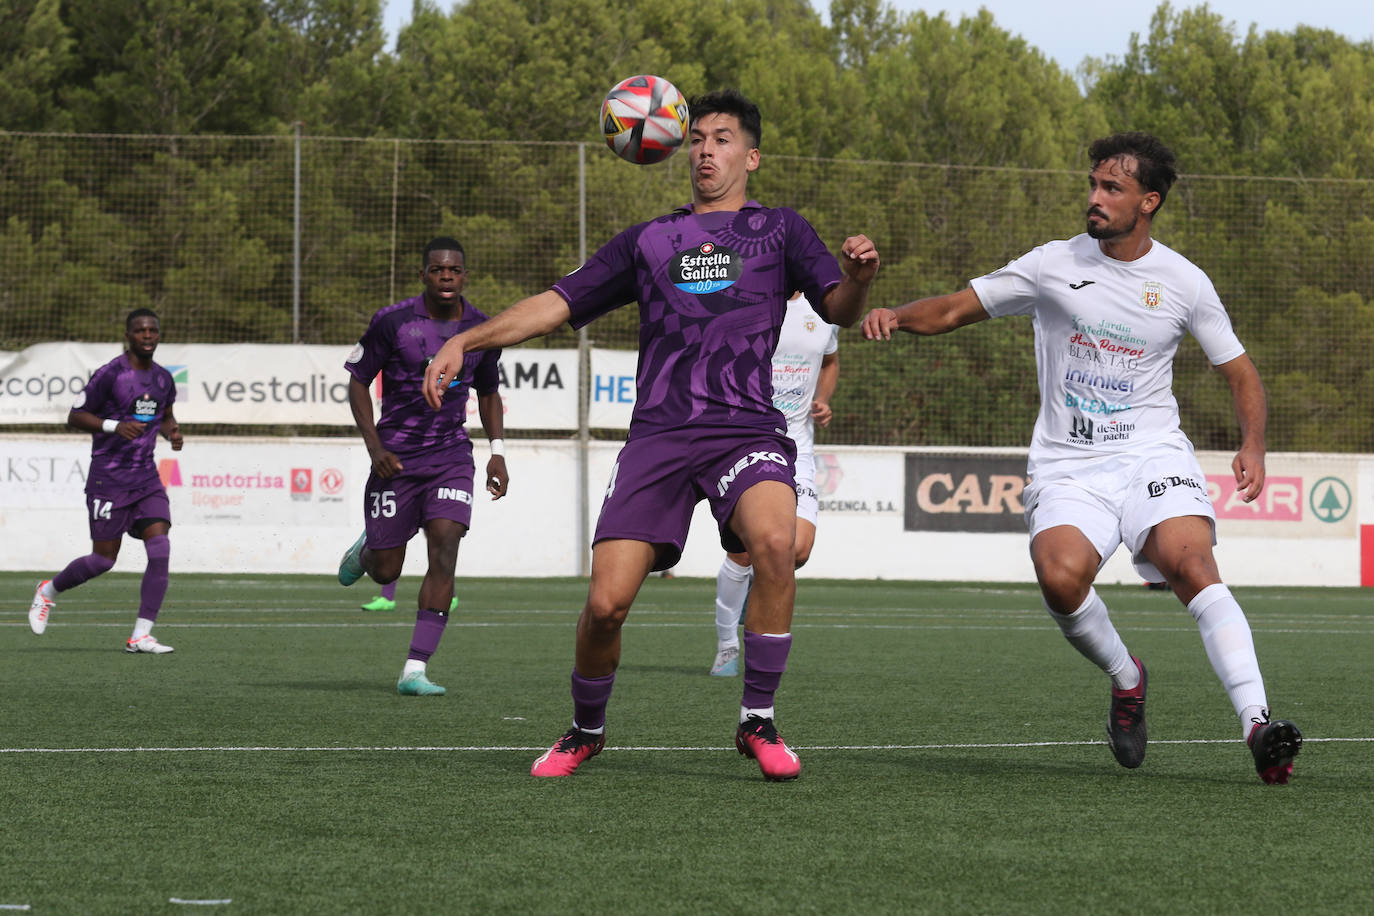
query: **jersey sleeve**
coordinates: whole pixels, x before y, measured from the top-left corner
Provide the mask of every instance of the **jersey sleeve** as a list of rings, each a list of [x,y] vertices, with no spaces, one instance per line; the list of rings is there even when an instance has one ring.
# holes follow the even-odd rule
[[[1234,332],[1231,321],[1211,281],[1203,274],[1200,279],[1196,302],[1191,312],[1187,326],[1189,331],[1199,343],[1212,365],[1219,365],[1245,354],[1245,349]]]
[[[473,374],[472,388],[480,395],[495,393],[499,388],[499,361],[502,353],[502,349],[492,349],[484,352]]]
[[[826,293],[841,281],[843,274],[834,256],[825,245],[809,222],[793,210],[782,208],[787,225],[785,256],[787,295],[793,290],[801,290],[818,314],[825,318],[823,300]]]
[[[369,385],[384,366],[392,347],[389,323],[383,322],[379,316],[374,316],[367,330],[346,359],[345,367],[352,376],[364,385]]]
[[[823,356],[836,353],[838,349],[838,326],[831,324],[829,327],[829,333],[826,344],[822,351]]]
[[[110,369],[110,364],[106,364],[95,371],[72,405],[71,410],[82,410],[104,417],[110,413],[107,408],[112,396],[112,388],[115,373]]]
[[[571,314],[569,322],[573,328],[579,329],[599,317],[636,299],[636,257],[637,240],[645,224],[639,224],[620,233],[600,248],[579,268],[556,282],[552,288],[568,302]]]
[[[970,283],[985,310],[993,317],[1032,314],[1038,298],[1039,277],[1043,254],[1043,247],[1038,247],[1030,252],[1010,262],[1004,267],[978,278],[973,279]]]

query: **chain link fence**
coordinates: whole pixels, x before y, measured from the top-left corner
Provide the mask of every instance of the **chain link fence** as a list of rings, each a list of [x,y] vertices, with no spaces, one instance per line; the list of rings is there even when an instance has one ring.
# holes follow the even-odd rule
[[[356,340],[375,309],[418,292],[422,245],[435,235],[453,235],[464,244],[470,273],[466,296],[491,314],[547,286],[620,230],[691,199],[685,155],[651,167],[630,166],[599,146],[571,143],[513,143],[343,139],[302,136],[238,137],[0,134],[0,350],[53,340],[118,341],[127,310],[148,305],[161,314],[165,339],[178,341],[343,344]],[[1374,181],[1184,175],[1156,220],[1156,236],[1196,262],[1211,275],[1270,391],[1272,450],[1374,452],[1374,368]],[[892,305],[957,288],[1041,243],[1082,231],[1088,171],[1071,172],[775,157],[765,156],[750,191],[760,202],[799,209],[834,251],[847,235],[862,232],[876,241],[884,261],[869,304]],[[1007,318],[945,336],[869,345],[854,328],[842,331],[835,420],[820,441],[850,444],[1022,447],[1028,440],[1038,401],[1030,321]],[[1191,340],[1180,349],[1175,381],[1186,428],[1199,448],[1231,449],[1237,437],[1228,391]],[[588,329],[595,346],[634,349],[637,314],[632,306],[601,319]],[[577,335],[565,327],[530,346],[575,347]]]

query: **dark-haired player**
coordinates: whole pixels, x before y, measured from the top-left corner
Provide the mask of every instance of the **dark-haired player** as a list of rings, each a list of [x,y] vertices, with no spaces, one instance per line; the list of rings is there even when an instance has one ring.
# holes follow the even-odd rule
[[[736,741],[739,751],[756,759],[766,779],[783,780],[799,776],[800,762],[779,736],[774,723],[774,697],[788,658],[794,595],[795,450],[782,415],[772,404],[771,361],[791,291],[801,289],[829,322],[850,325],[859,317],[879,261],[874,245],[861,234],[843,241],[843,271],[810,225],[792,209],[765,207],[747,197],[747,177],[759,166],[760,115],[756,106],[731,89],[699,97],[690,103],[690,168],[693,202],[667,215],[626,229],[595,253],[582,267],[492,320],[449,341],[426,372],[425,397],[436,407],[448,382],[475,351],[514,344],[550,332],[566,321],[576,328],[636,300],[640,318],[637,396],[627,440],[613,468],[595,532],[588,598],[578,622],[572,685],[574,724],[532,767],[533,776],[566,776],[604,747],[605,711],[620,657],[621,627],[647,574],[673,566],[681,554],[695,504],[708,499],[726,550],[750,552],[756,576],[746,615],[744,689]]]
[[[1302,738],[1293,722],[1272,720],[1247,618],[1221,579],[1214,556],[1215,514],[1192,445],[1181,430],[1171,381],[1173,357],[1185,332],[1192,334],[1231,389],[1242,440],[1232,465],[1237,487],[1247,503],[1259,496],[1265,481],[1266,396],[1257,371],[1238,339],[1210,280],[1198,267],[1151,237],[1152,222],[1176,177],[1174,155],[1156,137],[1125,132],[1092,143],[1085,234],[1048,243],[954,293],[870,312],[861,323],[865,338],[888,340],[894,329],[932,336],[993,317],[1029,314],[1033,322],[1041,404],[1030,447],[1025,501],[1031,556],[1046,607],[1071,644],[1112,678],[1107,734],[1114,756],[1123,767],[1139,767],[1146,751],[1146,668],[1125,646],[1092,584],[1101,565],[1123,542],[1147,582],[1165,581],[1197,622],[1208,657],[1231,701],[1263,782],[1287,784]]]
[[[364,494],[364,533],[344,554],[337,573],[341,585],[353,585],[365,572],[378,583],[393,583],[401,574],[408,542],[423,527],[426,537],[429,564],[419,591],[417,617],[408,655],[396,688],[401,695],[442,695],[446,690],[428,679],[427,664],[439,644],[452,604],[458,543],[470,528],[475,468],[472,444],[465,426],[469,386],[477,392],[479,417],[492,449],[483,484],[494,500],[506,494],[509,479],[504,456],[502,404],[498,390],[498,350],[470,356],[440,396],[440,410],[429,410],[422,391],[425,368],[447,339],[488,320],[461,295],[467,274],[463,247],[453,238],[439,237],[426,244],[422,257],[423,294],[380,309],[348,358],[350,406],[373,466]],[[382,373],[381,421],[375,422],[369,384]]]
[[[174,650],[150,635],[169,586],[170,514],[168,497],[153,459],[157,435],[163,433],[175,451],[183,448],[183,438],[172,411],[176,388],[171,374],[152,359],[160,341],[160,322],[154,311],[140,307],[126,316],[126,350],[94,373],[67,416],[70,428],[92,433],[92,459],[86,485],[87,514],[92,546],[91,553],[74,560],[52,578],[39,583],[31,603],[28,620],[35,635],[44,633],[58,595],[108,571],[115,565],[125,532],[144,541],[147,558],[137,619],[124,648],[128,653],[165,654]]]

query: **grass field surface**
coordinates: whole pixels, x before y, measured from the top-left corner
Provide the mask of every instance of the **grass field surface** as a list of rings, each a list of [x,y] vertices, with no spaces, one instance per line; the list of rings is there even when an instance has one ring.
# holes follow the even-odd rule
[[[174,575],[157,636],[177,649],[164,657],[123,653],[137,605],[138,577],[112,573],[61,596],[44,636],[31,635],[24,616],[38,574],[1,573],[12,611],[0,623],[4,715],[0,738],[0,907],[43,913],[223,912],[232,913],[1140,913],[1371,912],[1374,607],[1366,590],[1241,588],[1275,715],[1296,720],[1307,738],[1291,786],[1263,786],[1188,614],[1170,594],[1116,586],[1101,590],[1129,647],[1149,665],[1149,755],[1140,770],[1120,769],[1103,742],[1109,682],[1065,643],[1030,586],[803,580],[799,585],[794,648],[778,699],[778,728],[804,762],[799,781],[772,785],[732,745],[741,681],[706,676],[715,647],[712,581],[649,579],[624,631],[624,654],[608,713],[608,748],[569,779],[533,780],[528,766],[569,726],[573,625],[586,592],[583,580],[458,580],[460,605],[429,668],[445,698],[398,697],[394,686],[407,649],[414,610],[365,614],[357,606],[376,592],[367,582],[345,591],[327,577]],[[397,604],[412,608],[418,581],[404,580]]]

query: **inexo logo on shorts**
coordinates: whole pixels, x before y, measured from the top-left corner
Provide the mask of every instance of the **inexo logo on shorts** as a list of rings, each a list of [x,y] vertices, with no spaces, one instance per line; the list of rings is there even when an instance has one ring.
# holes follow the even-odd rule
[[[789,462],[782,454],[775,452],[752,452],[740,458],[725,475],[718,480],[718,495],[723,496],[727,491],[736,478],[739,472],[748,467],[761,462],[771,462],[787,467]]]

